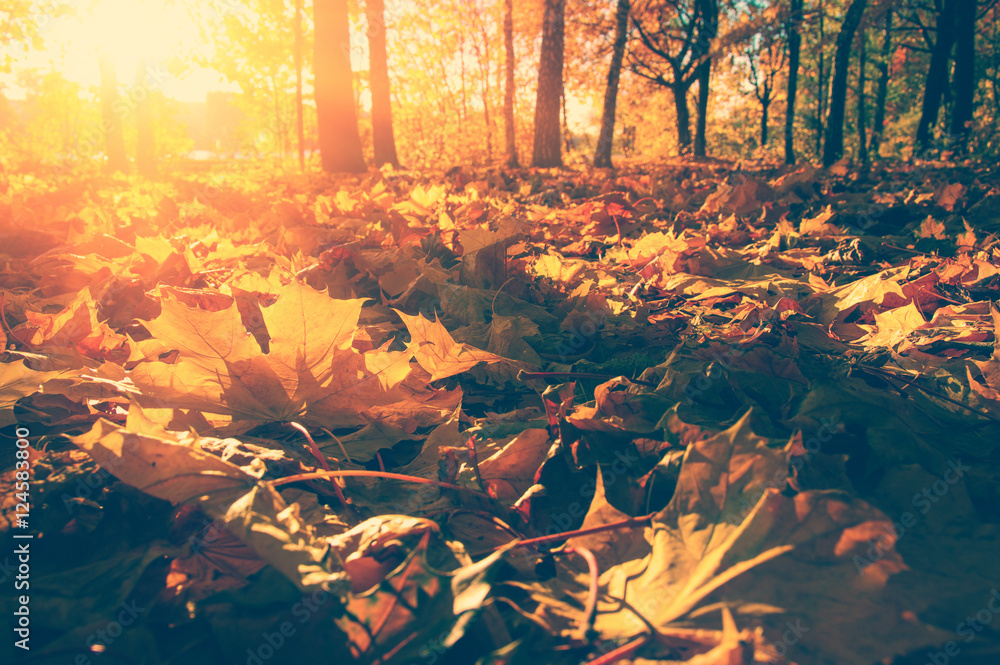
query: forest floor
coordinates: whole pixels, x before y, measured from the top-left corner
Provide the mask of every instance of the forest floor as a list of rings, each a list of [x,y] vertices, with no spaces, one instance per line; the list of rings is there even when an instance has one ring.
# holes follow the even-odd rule
[[[618,171],[384,171],[361,177],[285,176],[228,169],[143,180],[97,176],[0,176],[2,313],[0,527],[9,537],[0,557],[5,662],[202,664],[283,662],[608,664],[676,661],[703,664],[997,663],[1000,655],[1000,294],[1000,181],[995,167],[933,163],[877,165],[869,170],[673,161],[625,165]]]

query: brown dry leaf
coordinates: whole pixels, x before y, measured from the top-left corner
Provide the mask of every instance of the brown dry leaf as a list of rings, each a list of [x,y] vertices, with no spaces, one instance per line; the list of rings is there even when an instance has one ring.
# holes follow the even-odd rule
[[[411,316],[399,310],[394,310],[404,322],[410,335],[409,350],[420,366],[431,374],[431,381],[449,377],[469,370],[481,363],[491,364],[509,361],[503,357],[478,349],[469,345],[456,343],[436,316],[433,322],[418,314]]]
[[[965,195],[968,189],[964,184],[958,182],[941,186],[935,193],[935,200],[937,204],[949,212],[952,212]]]
[[[179,442],[131,432],[102,418],[93,427],[89,433],[72,438],[74,443],[87,453],[107,471],[143,491],[176,504],[199,498],[209,498],[212,493],[234,490],[240,495],[256,480],[234,465],[227,463],[195,446],[184,445]]]
[[[493,488],[498,496],[512,502],[522,495],[533,483],[534,476],[544,460],[550,447],[550,433],[544,429],[526,429],[499,450],[489,457],[479,462],[481,477],[486,485]]]
[[[869,347],[894,347],[906,338],[908,334],[919,328],[924,327],[927,323],[923,315],[912,301],[905,306],[874,314],[876,330],[868,336],[857,341]]]
[[[288,506],[270,485],[260,483],[238,467],[201,450],[196,439],[183,442],[172,435],[166,438],[135,433],[102,419],[87,433],[70,440],[86,452],[104,469],[123,481],[147,493],[174,503],[196,501],[206,514],[223,522],[230,531],[248,545],[263,559],[273,565],[303,590],[313,590],[331,585],[345,585],[345,573],[328,570],[325,544],[313,538],[297,516],[298,504]]]
[[[904,294],[900,282],[906,278],[910,269],[904,266],[885,270],[827,291],[819,295],[823,305],[821,321],[828,325],[839,319],[841,320],[853,311],[855,307],[863,305],[870,307],[877,305],[887,308],[892,308],[904,305],[908,299]]]
[[[779,177],[771,183],[777,197],[783,199],[787,196],[792,195],[796,196],[802,200],[807,201],[816,196],[816,187],[818,168],[807,162],[792,172]]]
[[[945,226],[942,222],[935,220],[932,216],[928,216],[921,224],[919,232],[919,237],[924,238],[933,238],[941,240],[945,238]]]
[[[834,235],[839,235],[843,232],[829,221],[836,217],[836,213],[832,210],[832,205],[828,205],[820,214],[815,217],[801,220],[799,231],[800,234],[820,237]]]
[[[73,363],[72,354],[98,361],[109,360],[122,363],[129,353],[126,338],[112,330],[98,319],[97,304],[88,288],[84,288],[73,301],[59,313],[51,315],[26,311],[27,322],[13,333],[36,352],[65,359]]]
[[[765,202],[774,200],[774,191],[765,183],[749,177],[743,176],[741,182],[734,184],[721,183],[713,193],[707,198],[700,211],[704,213],[729,213],[737,215],[747,215],[760,210]]]
[[[956,236],[956,246],[960,249],[974,249],[977,243],[977,238],[974,229],[969,225],[967,221],[963,220],[965,232]]]
[[[460,394],[428,390],[424,381],[406,376],[409,356],[373,350],[371,364],[352,345],[363,300],[335,300],[309,287],[293,282],[281,290],[275,304],[261,310],[271,341],[266,355],[247,331],[236,305],[214,312],[188,307],[165,294],[161,316],[145,325],[161,344],[180,352],[176,363],[142,362],[129,374],[144,394],[144,400],[251,421],[287,421],[299,419],[329,428],[379,421],[412,427],[433,422],[452,409]]]
[[[823,632],[810,632],[807,648],[795,650],[796,662],[818,665],[832,657],[838,662],[871,662],[926,642],[933,631],[904,620],[901,609],[887,610],[882,592],[889,577],[906,569],[892,545],[895,541],[890,520],[872,506],[835,491],[800,493],[792,497],[782,495],[789,470],[783,449],[751,433],[749,412],[736,425],[713,437],[695,441],[686,453],[673,500],[645,529],[645,551],[602,572],[595,629],[603,639],[628,640],[648,633],[650,626],[663,640],[686,639],[697,647],[692,653],[708,652],[724,641],[719,633],[696,635],[692,629],[718,631],[719,613],[728,607],[739,622],[758,626],[769,642],[779,641],[789,619],[810,630],[823,625]],[[588,596],[586,571],[574,565],[574,573],[545,582],[517,584],[542,606],[537,613],[546,616],[552,630],[567,632],[580,628],[581,610]],[[862,558],[874,537],[885,545],[882,558],[859,569],[855,561]],[[865,633],[854,630],[858,621],[865,621]]]
[[[37,393],[45,382],[58,378],[66,378],[76,373],[69,370],[35,371],[26,366],[23,359],[0,364],[0,427],[5,427],[16,422],[13,410],[14,404],[23,397]]]
[[[591,551],[598,561],[600,570],[606,570],[623,561],[628,561],[645,554],[642,550],[646,544],[643,536],[644,526],[639,526],[628,529],[612,530],[576,536],[567,540],[566,545],[570,547],[583,547]],[[618,510],[608,502],[600,465],[596,465],[595,493],[580,529],[587,529],[623,521],[629,519],[629,515]]]

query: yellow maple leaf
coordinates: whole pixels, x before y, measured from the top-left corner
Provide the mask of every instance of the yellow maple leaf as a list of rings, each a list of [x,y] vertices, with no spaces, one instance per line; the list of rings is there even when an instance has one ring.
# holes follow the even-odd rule
[[[370,363],[352,344],[363,300],[336,300],[296,281],[281,289],[275,304],[261,310],[270,338],[269,353],[264,353],[245,327],[235,304],[214,313],[186,306],[169,295],[164,295],[161,315],[145,324],[150,333],[168,348],[179,351],[176,363],[143,362],[130,373],[134,383],[161,407],[185,408],[252,421],[287,421],[296,419],[330,428],[380,421],[411,427],[432,423],[456,407],[461,391],[436,391],[428,389],[424,380],[407,376],[408,356],[389,356],[377,349]]]
[[[476,348],[466,344],[456,343],[448,332],[436,317],[433,322],[419,315],[411,316],[394,309],[403,320],[410,334],[411,341],[408,347],[421,367],[431,374],[432,381],[452,376],[467,371],[482,362],[489,363],[508,362],[505,358]]]

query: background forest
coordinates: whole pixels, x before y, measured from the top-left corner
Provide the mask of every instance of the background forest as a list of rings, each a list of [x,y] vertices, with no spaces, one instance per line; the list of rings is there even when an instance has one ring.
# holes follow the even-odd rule
[[[161,2],[14,0],[0,10],[0,162],[5,170],[76,165],[106,156],[111,169],[152,171],[155,163],[173,160],[265,159],[288,168],[320,163],[315,81],[330,72],[334,105],[350,80],[352,99],[327,123],[339,142],[356,124],[364,161],[418,167],[509,162],[527,165],[592,162],[604,129],[607,156],[659,157],[691,152],[726,159],[810,160],[830,164],[845,155],[857,163],[878,159],[907,159],[926,151],[966,151],[977,157],[996,157],[1000,102],[1000,57],[997,50],[999,5],[993,0],[791,0],[786,2],[706,0],[530,0],[467,0],[309,3],[305,0],[256,0],[203,3],[180,0]],[[335,170],[363,169],[355,153]],[[346,128],[332,125],[355,113]]]

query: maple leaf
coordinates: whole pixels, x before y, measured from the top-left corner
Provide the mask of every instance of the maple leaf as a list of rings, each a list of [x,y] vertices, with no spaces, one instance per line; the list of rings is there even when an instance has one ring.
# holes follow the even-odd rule
[[[525,231],[525,223],[512,219],[504,219],[497,226],[495,231],[488,228],[475,228],[460,233],[460,240],[463,250],[463,259],[461,269],[462,282],[469,286],[477,287],[490,286],[497,288],[506,278],[506,259],[507,251]]]
[[[76,374],[69,370],[35,371],[25,365],[24,359],[0,364],[0,427],[5,427],[16,422],[13,409],[16,402],[23,397],[34,394],[40,390],[42,384],[57,377]]]
[[[799,232],[804,235],[824,236],[841,234],[841,231],[829,221],[836,218],[836,213],[832,210],[832,206],[827,206],[820,214],[813,218],[802,220],[800,225]]]
[[[738,621],[761,626],[769,640],[779,641],[789,619],[803,626],[802,648],[788,647],[796,662],[819,665],[832,656],[840,662],[871,662],[909,647],[920,646],[928,637],[928,629],[899,620],[901,610],[886,612],[881,594],[889,577],[906,569],[893,547],[893,524],[878,510],[843,493],[812,491],[790,497],[782,494],[788,470],[785,452],[750,432],[749,413],[729,429],[713,437],[695,442],[685,454],[675,494],[667,507],[655,515],[648,527],[634,526],[617,533],[645,541],[644,547],[617,547],[616,540],[588,537],[573,542],[593,547],[597,556],[614,551],[625,560],[600,571],[600,592],[594,628],[603,639],[634,639],[652,628],[662,641],[684,640],[698,652],[715,648],[724,640],[717,631],[719,612],[727,606]],[[581,611],[588,596],[588,575],[573,567],[551,581],[511,584],[528,591],[553,632],[565,632],[582,627]],[[618,519],[620,515],[604,506],[604,494],[599,492],[589,513],[592,526]],[[859,570],[854,559],[862,557],[873,538],[878,538],[883,556]],[[864,620],[866,631],[858,635],[852,627]]]
[[[411,340],[407,348],[423,369],[430,373],[432,381],[452,376],[469,370],[481,363],[491,364],[510,361],[502,357],[476,348],[469,345],[456,343],[436,316],[433,322],[420,315],[409,315],[394,309],[404,322],[409,332]]]
[[[737,215],[745,215],[760,209],[763,203],[774,199],[774,192],[769,185],[760,181],[744,176],[741,181],[733,184],[720,183],[717,188],[706,200],[701,209],[701,213],[711,213],[726,212]]]
[[[962,183],[953,183],[948,185],[942,185],[935,193],[935,199],[937,204],[949,212],[953,212],[960,200],[964,197],[968,190]]]
[[[27,322],[13,333],[35,351],[54,357],[78,366],[84,363],[84,359],[121,361],[128,357],[127,341],[125,337],[115,332],[98,319],[97,304],[88,288],[84,288],[63,310],[55,314],[42,314],[26,311]]]
[[[461,339],[476,343],[487,351],[504,358],[518,361],[537,366],[543,363],[535,350],[525,341],[525,337],[535,337],[539,335],[539,328],[534,322],[524,317],[511,317],[498,315],[493,316],[489,324],[479,324],[458,329],[454,332]]]
[[[352,347],[363,300],[335,300],[306,286],[294,282],[280,290],[276,303],[261,311],[271,341],[266,355],[245,328],[236,305],[214,312],[186,306],[165,291],[160,316],[144,324],[159,343],[180,353],[175,363],[143,362],[130,372],[131,379],[143,392],[147,401],[250,421],[286,421],[298,419],[330,428],[380,421],[412,427],[433,422],[453,408],[461,393],[429,390],[421,379],[408,376],[409,355],[375,350],[363,355]]]
[[[929,215],[921,224],[919,233],[919,237],[924,238],[945,239],[945,225]]]
[[[180,440],[177,433],[164,432],[158,436],[138,433],[100,419],[87,434],[72,438],[73,443],[89,454],[103,468],[111,471],[121,480],[143,491],[176,504],[196,500],[205,513],[221,521],[236,536],[246,543],[263,559],[273,565],[303,590],[314,590],[330,584],[344,586],[346,574],[326,568],[325,545],[313,536],[275,490],[267,484],[258,484],[255,478],[238,467],[202,450],[197,439]]]
[[[876,346],[893,347],[905,339],[910,332],[927,325],[922,313],[911,300],[907,305],[882,312],[875,312],[876,330],[857,341],[868,346]]]

